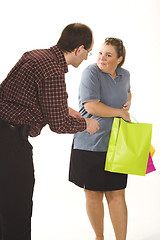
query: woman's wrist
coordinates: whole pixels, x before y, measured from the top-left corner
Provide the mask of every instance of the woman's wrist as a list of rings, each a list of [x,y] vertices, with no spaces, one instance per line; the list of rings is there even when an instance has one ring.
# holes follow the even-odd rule
[[[121,109],[117,109],[117,115],[116,113],[117,117],[122,117],[123,115],[123,110]]]

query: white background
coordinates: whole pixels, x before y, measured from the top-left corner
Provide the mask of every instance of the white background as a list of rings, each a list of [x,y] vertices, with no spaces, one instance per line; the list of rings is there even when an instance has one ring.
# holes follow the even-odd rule
[[[153,158],[157,171],[144,177],[136,176],[129,176],[126,192],[126,197],[129,215],[128,218],[128,240],[160,240],[160,123],[160,75],[159,71],[160,67],[160,14],[160,0],[105,0],[97,1],[85,0],[77,1],[71,0],[65,1],[43,0],[6,0],[0,2],[0,81],[2,81],[13,66],[25,51],[40,48],[48,48],[56,44],[64,27],[69,24],[75,22],[81,22],[87,24],[92,28],[94,35],[95,43],[92,57],[89,57],[88,61],[84,61],[78,69],[69,66],[69,71],[66,75],[67,90],[69,94],[69,105],[78,111],[78,88],[82,71],[87,65],[96,61],[98,49],[106,37],[117,37],[122,39],[127,51],[126,61],[124,67],[129,70],[131,74],[132,97],[132,106],[130,111],[135,118],[140,122],[147,122],[153,124],[152,143],[156,150],[156,152]],[[34,203],[32,223],[32,240],[91,240],[95,238],[85,211],[85,200],[83,190],[68,182],[68,175],[70,151],[73,135],[65,134],[61,135],[51,132],[47,126],[42,131],[40,136],[30,140],[34,148],[34,160],[36,181],[34,195]],[[104,200],[105,206],[105,238],[110,240],[115,239],[106,203]]]

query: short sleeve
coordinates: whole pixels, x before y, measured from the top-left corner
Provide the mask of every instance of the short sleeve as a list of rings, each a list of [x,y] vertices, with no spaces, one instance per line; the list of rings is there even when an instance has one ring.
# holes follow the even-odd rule
[[[91,65],[84,70],[82,74],[80,86],[79,92],[79,96],[82,104],[83,104],[88,101],[100,100],[100,84],[98,74],[96,67],[97,66]]]
[[[130,73],[131,72],[127,71],[128,77],[128,93],[131,92],[130,79]]]

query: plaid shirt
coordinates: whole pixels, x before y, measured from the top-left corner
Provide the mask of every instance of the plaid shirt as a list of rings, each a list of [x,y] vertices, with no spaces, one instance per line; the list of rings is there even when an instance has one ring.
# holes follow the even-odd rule
[[[57,46],[54,46],[49,49],[35,50],[24,53],[20,60],[17,63],[10,72],[5,80],[0,84],[0,118],[14,124],[26,124],[31,126],[30,136],[34,137],[40,134],[41,129],[47,124],[49,124],[51,130],[58,133],[75,133],[86,129],[86,123],[83,118],[77,119],[69,115],[67,100],[68,96],[66,90],[65,77],[65,73],[69,71],[63,54]]]

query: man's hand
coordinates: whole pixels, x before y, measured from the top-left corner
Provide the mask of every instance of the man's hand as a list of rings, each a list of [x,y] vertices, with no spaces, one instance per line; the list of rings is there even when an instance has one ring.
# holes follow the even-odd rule
[[[89,134],[93,134],[99,130],[99,124],[97,120],[88,118],[85,118],[87,126],[86,130]],[[76,118],[83,118],[81,114],[73,109],[69,107],[69,115]]]
[[[83,118],[81,114],[73,109],[69,107],[68,106],[69,110],[69,115],[76,118]]]
[[[90,134],[93,134],[99,130],[99,122],[97,120],[88,118],[85,118],[87,125],[86,131]]]

